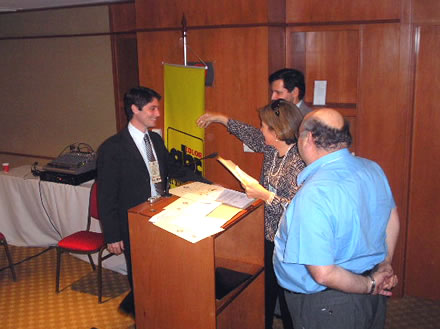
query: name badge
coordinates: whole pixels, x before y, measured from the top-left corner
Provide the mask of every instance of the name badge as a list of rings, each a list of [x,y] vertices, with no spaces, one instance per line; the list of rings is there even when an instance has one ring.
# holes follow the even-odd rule
[[[269,191],[275,193],[276,195],[276,188],[274,188],[270,183],[269,186]]]
[[[155,161],[149,162],[150,172],[151,177],[154,184],[159,183],[162,181],[161,179],[159,165],[157,160]]]

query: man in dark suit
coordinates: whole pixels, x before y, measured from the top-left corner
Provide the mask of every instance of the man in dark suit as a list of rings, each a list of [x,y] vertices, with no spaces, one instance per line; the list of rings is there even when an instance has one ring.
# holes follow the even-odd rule
[[[98,150],[97,171],[98,194],[99,210],[108,251],[118,255],[124,252],[127,265],[127,273],[131,290],[119,307],[122,312],[134,315],[134,301],[129,233],[127,210],[145,201],[150,197],[164,194],[167,190],[168,178],[174,178],[181,181],[200,181],[210,183],[205,178],[178,164],[169,154],[160,135],[147,129],[155,127],[157,120],[160,116],[159,102],[161,97],[156,91],[143,87],[136,87],[126,93],[124,99],[124,107],[129,122],[127,127],[105,141]]]
[[[269,77],[269,81],[272,93],[271,96],[271,100],[276,100],[281,98],[293,103],[298,107],[304,116],[308,113],[311,112],[311,108],[304,102],[305,90],[306,90],[304,76],[302,72],[295,69],[285,68],[272,73]]]

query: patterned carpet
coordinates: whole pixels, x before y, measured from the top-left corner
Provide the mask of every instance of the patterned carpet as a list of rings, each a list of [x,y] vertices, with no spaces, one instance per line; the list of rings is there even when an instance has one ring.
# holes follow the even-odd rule
[[[0,328],[5,329],[86,329],[94,328],[103,329],[135,329],[134,320],[129,316],[119,313],[117,309],[120,302],[128,290],[128,284],[125,276],[108,270],[103,269],[103,297],[104,303],[98,305],[97,296],[96,276],[89,264],[64,253],[61,274],[61,293],[55,294],[56,251],[52,249],[19,247],[9,246],[16,266],[17,282],[13,282],[9,269],[4,269],[0,271]],[[440,329],[440,301],[433,301],[410,297],[390,299],[388,306],[386,329]],[[0,269],[8,264],[3,250],[0,250]],[[280,319],[274,319],[274,329],[283,329]],[[37,257],[29,258],[40,253]]]
[[[125,276],[105,269],[103,271],[103,303],[98,305],[96,275],[89,264],[67,254],[63,254],[60,285],[62,291],[58,295],[55,291],[56,261],[56,252],[54,248],[35,257],[15,266],[17,274],[17,282],[13,282],[9,269],[0,270],[0,327],[4,329],[89,329],[93,327],[101,329],[125,329],[134,328],[134,320],[130,317],[119,313],[117,309],[120,302],[128,290],[128,283]],[[15,263],[46,250],[43,248],[31,248],[10,246],[11,253]],[[6,267],[7,263],[4,251],[0,249],[0,268]]]

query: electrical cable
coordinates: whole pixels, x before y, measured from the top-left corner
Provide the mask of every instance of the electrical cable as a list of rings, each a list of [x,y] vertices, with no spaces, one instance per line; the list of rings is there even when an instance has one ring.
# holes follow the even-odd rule
[[[67,149],[70,153],[75,152],[79,153],[90,154],[92,158],[96,156],[96,154],[93,149],[90,145],[82,142],[71,144],[63,149],[59,155],[60,156],[64,154]],[[43,201],[41,183],[41,178],[38,183],[39,193],[41,204],[49,222],[56,233],[59,235],[60,239],[64,238],[56,227],[45,206]],[[41,172],[37,168],[38,162],[35,162],[31,167],[31,171],[34,176],[40,176]]]
[[[13,264],[14,266],[18,265],[22,263],[38,256],[54,248],[54,246],[50,246],[48,247],[42,251],[34,255],[28,257],[18,262]],[[4,266],[6,267],[0,268],[0,272],[6,269],[9,269],[9,266]]]
[[[41,202],[41,204],[49,221],[49,222],[53,228],[58,234],[60,237],[60,239],[62,239],[62,235],[61,234],[55,226],[50,216],[49,215],[47,210],[44,204],[44,202],[42,196],[41,184],[41,180],[40,179],[38,183],[39,189],[39,194]]]
[[[93,149],[89,144],[82,142],[78,142],[66,146],[59,154],[58,157],[64,154],[66,150],[69,150],[70,153],[74,152],[81,153],[88,153],[93,154],[95,153]],[[83,150],[86,149],[85,151]]]

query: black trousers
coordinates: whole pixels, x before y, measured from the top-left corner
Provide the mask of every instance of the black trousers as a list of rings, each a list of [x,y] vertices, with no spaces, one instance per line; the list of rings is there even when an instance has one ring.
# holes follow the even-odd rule
[[[383,329],[385,325],[386,307],[387,297],[380,295],[370,295],[345,293],[340,291],[330,289],[322,292],[311,294],[301,294],[289,292],[285,290],[285,296],[289,311],[295,328],[298,329]]]
[[[127,276],[131,290],[130,291],[122,301],[120,305],[120,307],[124,312],[129,313],[135,314],[134,294],[133,287],[132,268],[131,255],[131,251],[129,239],[124,239],[124,255],[126,260],[127,270]]]
[[[265,239],[265,329],[272,329],[274,313],[277,297],[279,300],[282,320],[284,329],[293,329],[292,323],[282,288],[278,285],[272,261],[274,249],[274,242]]]

